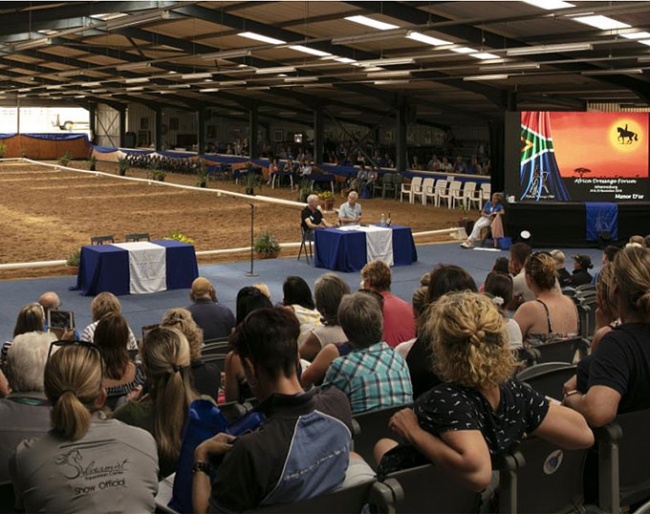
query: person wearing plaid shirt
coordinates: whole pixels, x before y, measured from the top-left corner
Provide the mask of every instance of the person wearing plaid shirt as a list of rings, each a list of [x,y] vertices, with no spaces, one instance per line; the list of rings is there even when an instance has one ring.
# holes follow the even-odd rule
[[[353,414],[388,407],[413,403],[412,386],[408,367],[404,359],[381,339],[383,328],[381,306],[378,300],[368,293],[360,292],[344,296],[338,310],[339,321],[353,348],[351,352],[334,360],[327,372],[321,388],[337,387],[348,396]]]

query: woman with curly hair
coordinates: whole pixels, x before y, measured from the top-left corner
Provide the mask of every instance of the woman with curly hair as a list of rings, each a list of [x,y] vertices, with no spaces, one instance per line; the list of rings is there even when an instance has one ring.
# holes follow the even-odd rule
[[[594,437],[582,416],[562,406],[550,404],[543,395],[511,378],[516,363],[505,332],[503,318],[489,298],[473,292],[461,292],[444,295],[429,310],[427,322],[433,343],[435,358],[433,365],[444,382],[417,399],[413,409],[402,409],[391,418],[389,427],[410,445],[394,448],[397,443],[387,439],[381,439],[374,450],[382,472],[433,462],[473,491],[481,491],[490,484],[492,476],[491,455],[514,450],[526,434],[533,434],[567,449],[586,448],[593,444]]]

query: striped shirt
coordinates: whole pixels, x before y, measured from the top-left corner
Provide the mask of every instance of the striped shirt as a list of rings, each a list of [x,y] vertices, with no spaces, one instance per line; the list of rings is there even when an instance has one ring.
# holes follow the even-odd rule
[[[411,380],[407,364],[402,357],[383,341],[366,348],[357,348],[345,356],[336,358],[329,367],[321,388],[336,387],[347,395],[350,401],[352,412],[357,413],[394,406],[412,403],[413,399]]]

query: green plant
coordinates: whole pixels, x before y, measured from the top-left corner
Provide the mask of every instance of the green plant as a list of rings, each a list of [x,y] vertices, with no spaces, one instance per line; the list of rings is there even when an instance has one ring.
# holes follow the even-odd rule
[[[89,170],[92,171],[96,171],[96,167],[97,161],[96,157],[93,155],[91,155],[89,159]]]
[[[207,186],[208,175],[208,171],[207,167],[202,160],[198,161],[197,174],[197,185],[203,188]]]
[[[6,153],[6,145],[2,142],[0,142],[0,158],[4,158],[4,157]]]
[[[59,156],[58,162],[63,166],[67,166],[70,162],[72,159],[72,157],[69,151],[66,151],[60,158]]]
[[[119,157],[118,160],[118,171],[120,176],[126,176],[126,173],[129,167],[129,162],[127,158],[128,157]]]
[[[269,255],[277,255],[280,251],[280,246],[278,241],[276,237],[272,232],[268,231],[264,231],[256,236],[254,240],[254,249],[258,254]]]
[[[320,199],[324,201],[331,200],[333,201],[335,197],[333,193],[330,191],[323,191],[319,193],[318,194],[319,199]]]
[[[158,167],[158,163],[156,161],[152,161],[150,165],[148,170],[147,177],[152,180],[160,181],[164,181],[166,176],[166,172]]]
[[[168,235],[164,237],[164,239],[173,240],[188,244],[194,244],[194,240],[191,238],[183,234],[178,230],[172,230]]]
[[[312,181],[306,179],[302,179],[299,186],[299,197],[298,201],[302,202],[306,202],[309,195],[312,194]]]
[[[66,265],[70,267],[78,267],[80,263],[80,259],[81,253],[80,249],[77,249],[72,252],[66,257]]]

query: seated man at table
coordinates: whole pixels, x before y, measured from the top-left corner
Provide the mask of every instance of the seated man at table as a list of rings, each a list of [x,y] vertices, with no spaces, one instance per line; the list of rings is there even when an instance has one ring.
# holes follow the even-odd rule
[[[339,209],[339,221],[340,225],[361,224],[362,210],[361,205],[357,203],[358,197],[358,193],[355,191],[351,191],[348,195],[348,201],[342,204]]]
[[[325,220],[322,213],[318,208],[319,203],[319,199],[317,195],[309,195],[307,199],[308,206],[301,211],[301,225],[303,232],[311,237],[314,229],[331,227],[332,225]]]

